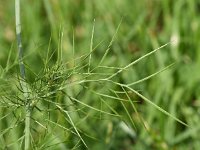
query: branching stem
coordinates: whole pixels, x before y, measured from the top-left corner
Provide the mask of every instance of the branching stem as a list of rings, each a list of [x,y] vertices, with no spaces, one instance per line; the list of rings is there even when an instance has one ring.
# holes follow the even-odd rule
[[[26,113],[25,124],[25,143],[24,148],[25,150],[29,150],[30,148],[30,122],[31,112],[31,108],[30,104],[27,99],[28,95],[28,90],[27,85],[25,81],[25,67],[23,61],[23,51],[21,35],[21,30],[20,13],[20,0],[15,0],[15,10],[16,28],[16,32],[17,42],[18,50],[19,60],[20,74],[21,78],[20,82],[23,92],[25,100],[26,107],[25,109]]]

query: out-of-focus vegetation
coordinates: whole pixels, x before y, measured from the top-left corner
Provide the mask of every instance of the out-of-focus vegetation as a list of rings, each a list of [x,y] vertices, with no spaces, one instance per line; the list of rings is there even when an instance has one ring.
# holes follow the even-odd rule
[[[85,149],[83,140],[90,149],[117,149],[129,150],[133,149],[166,150],[200,150],[200,144],[200,60],[200,12],[200,2],[193,0],[166,0],[162,1],[156,0],[145,0],[141,1],[131,0],[21,0],[22,39],[24,50],[24,60],[26,67],[27,82],[30,87],[30,99],[36,98],[32,115],[31,138],[32,149]],[[19,80],[18,58],[15,34],[14,1],[0,0],[0,7],[0,108],[0,149],[21,149],[23,142],[24,116],[22,95]],[[153,50],[169,42],[173,42],[116,75],[113,80],[118,83],[128,85],[152,74],[175,62],[175,65],[145,81],[131,86],[130,87],[149,99],[155,104],[186,123],[189,127],[182,125],[171,117],[166,115],[148,103],[132,91],[110,83],[105,83],[98,80],[113,74],[116,71]],[[58,50],[62,50],[62,62],[58,63]],[[108,49],[109,50],[103,62],[99,64]],[[83,83],[91,79],[99,81]],[[81,82],[74,85],[70,85],[76,81]],[[94,34],[91,33],[94,26]],[[98,71],[94,69],[98,65]],[[93,48],[91,43],[93,38]],[[117,67],[112,69],[108,67]],[[94,72],[90,72],[93,68]]]

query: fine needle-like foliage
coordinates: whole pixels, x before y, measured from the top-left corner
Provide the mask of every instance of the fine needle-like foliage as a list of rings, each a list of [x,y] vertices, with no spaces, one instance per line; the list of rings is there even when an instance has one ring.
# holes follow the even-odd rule
[[[58,45],[56,49],[51,48],[52,39],[50,38],[47,50],[44,53],[40,51],[34,51],[31,55],[37,55],[41,61],[37,67],[39,71],[35,71],[29,63],[24,63],[29,61],[30,54],[23,57],[20,16],[20,0],[15,0],[16,29],[16,33],[18,49],[18,61],[20,72],[15,76],[2,80],[0,98],[1,96],[1,108],[5,110],[0,119],[6,122],[1,133],[1,140],[6,142],[3,148],[14,149],[23,149],[27,150],[32,149],[85,149],[90,148],[90,141],[102,142],[95,133],[105,134],[106,140],[104,141],[108,146],[112,146],[112,138],[111,133],[114,127],[108,123],[108,130],[103,133],[99,133],[101,128],[108,122],[112,121],[119,127],[125,131],[133,138],[138,126],[135,120],[138,119],[140,124],[150,132],[139,111],[137,105],[142,100],[152,106],[160,112],[172,118],[183,125],[187,126],[187,124],[165,110],[139,92],[134,86],[146,81],[156,76],[174,65],[173,63],[156,72],[136,81],[132,81],[129,83],[122,83],[118,76],[125,72],[129,72],[129,69],[141,61],[150,57],[157,52],[171,44],[170,42],[159,47],[131,62],[123,66],[111,65],[106,61],[112,46],[117,36],[122,20],[117,27],[116,31],[103,54],[99,60],[95,60],[95,64],[93,58],[99,45],[103,43],[94,44],[95,32],[95,19],[91,31],[91,35],[88,53],[77,57],[76,55],[74,34],[73,32],[72,60],[65,60],[63,57],[63,41],[64,29],[60,26]],[[10,65],[10,57],[13,52],[11,48],[8,58],[6,66],[4,70],[4,75],[14,66],[16,66],[17,61]],[[136,114],[136,119],[132,115]],[[95,130],[94,133],[89,131]],[[11,136],[10,140],[7,136]],[[43,1],[47,4],[49,2]]]

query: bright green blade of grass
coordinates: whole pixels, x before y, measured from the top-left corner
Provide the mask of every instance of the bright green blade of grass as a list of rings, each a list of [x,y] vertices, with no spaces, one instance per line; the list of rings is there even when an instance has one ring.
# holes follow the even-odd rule
[[[113,43],[119,30],[120,26],[122,22],[122,18],[117,28],[115,33],[112,38],[105,52],[98,65],[99,66],[102,64],[110,50]]]
[[[74,123],[71,117],[68,112],[69,111],[67,111],[63,109],[61,109],[63,108],[58,105],[56,105],[59,109],[67,115],[70,121],[70,122],[78,136],[81,140],[87,149],[88,146],[87,145],[79,133],[79,132]]]
[[[77,99],[73,97],[69,97],[69,98],[78,103],[82,104],[82,105],[87,107],[98,112],[106,114],[111,116],[120,117],[118,115],[109,113],[110,112],[106,112],[91,106],[85,103],[80,101],[81,100],[77,100]]]
[[[139,62],[143,59],[153,54],[157,51],[165,47],[170,44],[172,43],[170,42],[167,43],[152,51],[142,56],[136,60],[127,65],[120,70],[115,73],[106,79],[108,79],[109,80],[117,75],[128,68],[134,65]]]
[[[165,110],[163,109],[159,106],[154,103],[144,96],[135,90],[131,88],[126,85],[120,85],[124,87],[125,87],[130,90],[132,91],[144,100],[148,103],[150,104],[163,113],[168,116],[172,118],[178,122],[182,124],[183,124],[183,125],[188,127],[188,125],[176,117],[169,113]]]
[[[156,72],[142,79],[136,81],[132,83],[127,84],[128,87],[129,85],[129,87],[133,85],[141,83],[155,76],[168,69],[173,66],[174,66],[175,63],[173,63],[171,64]]]
[[[94,34],[95,26],[95,19],[94,21],[92,31],[90,45],[90,52],[88,66],[88,74],[90,72],[91,62],[92,55],[93,47]]]
[[[123,102],[124,101],[120,101],[120,102],[126,113],[131,123],[134,128],[135,130],[136,128],[136,126],[131,116],[131,115],[126,107]],[[119,99],[120,97],[119,96],[115,91],[111,90]]]

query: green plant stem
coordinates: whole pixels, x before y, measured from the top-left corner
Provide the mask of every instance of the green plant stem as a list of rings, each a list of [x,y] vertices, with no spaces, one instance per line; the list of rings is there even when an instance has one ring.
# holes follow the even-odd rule
[[[23,61],[23,51],[21,35],[21,31],[20,14],[20,0],[15,0],[15,12],[16,26],[16,30],[17,42],[18,50],[19,60],[20,74],[22,79],[20,81],[21,86],[23,91],[23,93],[25,100],[25,107],[26,112],[25,121],[25,142],[24,149],[26,150],[30,149],[30,124],[31,110],[30,101],[29,103],[27,99],[28,95],[28,90],[27,85],[25,81],[25,67]]]
[[[24,145],[25,148],[23,149],[28,150],[31,148],[29,148],[30,146],[30,125],[31,119],[30,121],[31,117],[31,109],[27,107],[26,106],[26,111],[25,126],[25,147]]]
[[[19,61],[20,73],[22,78],[25,79],[25,68],[23,62],[23,50],[22,45],[21,34],[21,30],[20,15],[20,0],[15,0],[15,13],[16,17],[15,15],[16,21],[16,31],[17,41],[18,49]]]

